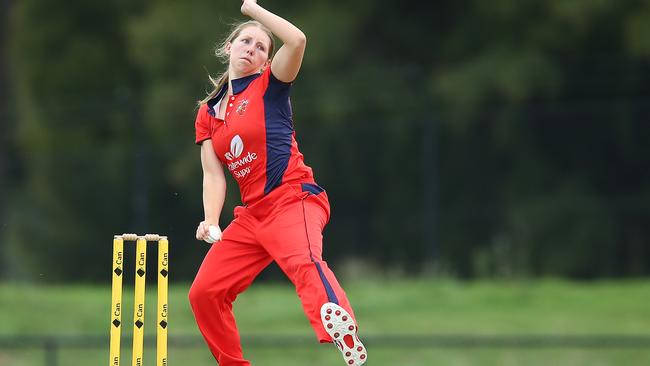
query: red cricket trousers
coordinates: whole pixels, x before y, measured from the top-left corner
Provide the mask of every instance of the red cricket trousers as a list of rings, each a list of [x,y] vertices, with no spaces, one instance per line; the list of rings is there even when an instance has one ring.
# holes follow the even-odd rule
[[[189,292],[189,298],[198,326],[219,366],[249,366],[250,362],[244,359],[240,342],[240,338],[232,310],[232,304],[236,297],[248,287],[259,273],[274,260],[295,286],[304,310],[320,342],[331,342],[331,338],[324,329],[320,317],[320,307],[327,302],[337,303],[353,316],[354,314],[344,291],[322,257],[322,231],[329,219],[329,204],[326,193],[313,183],[283,184],[258,201],[248,206],[237,206],[234,211],[234,221],[224,230],[222,240],[214,244],[206,255]]]

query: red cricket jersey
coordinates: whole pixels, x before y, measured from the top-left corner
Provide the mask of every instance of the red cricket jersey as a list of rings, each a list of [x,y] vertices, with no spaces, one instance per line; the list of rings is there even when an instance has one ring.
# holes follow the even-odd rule
[[[230,172],[239,185],[242,203],[250,204],[265,196],[275,188],[285,183],[314,183],[312,169],[306,165],[298,148],[293,127],[290,99],[290,83],[285,83],[275,78],[268,67],[263,73],[232,80],[233,94],[228,100],[222,99],[226,94],[227,84],[223,87],[215,97],[200,107],[195,122],[196,138],[195,142],[199,144],[208,139],[212,139],[213,148],[219,160]],[[216,112],[219,108],[219,103],[228,103],[224,120],[216,118]]]

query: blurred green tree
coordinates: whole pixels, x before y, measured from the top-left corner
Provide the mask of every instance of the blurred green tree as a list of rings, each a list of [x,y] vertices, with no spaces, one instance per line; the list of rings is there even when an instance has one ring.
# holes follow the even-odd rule
[[[15,119],[12,112],[13,100],[9,78],[10,71],[8,61],[9,22],[14,2],[10,0],[0,1],[0,113],[0,238],[2,237],[7,225],[5,219],[10,186],[9,174],[11,162],[9,157],[12,152],[12,142],[10,138],[12,134],[12,130]],[[7,265],[9,256],[9,252],[5,246],[0,247],[0,275],[9,271]]]
[[[639,275],[650,273],[647,220],[650,191],[647,163],[650,108],[645,101],[650,83],[648,31],[650,3],[641,0],[537,1],[442,1],[413,4],[386,4],[362,0],[301,3],[282,1],[264,5],[296,23],[309,37],[302,70],[293,88],[294,120],[301,149],[331,198],[333,216],[325,234],[325,256],[335,262],[357,257],[388,270],[419,274],[431,262],[441,271],[463,277],[549,275],[580,277]],[[77,1],[45,6],[41,0],[22,0],[12,12],[11,51],[17,127],[14,132],[21,175],[15,178],[4,239],[24,275],[44,273],[51,279],[103,279],[111,236],[116,231],[155,231],[170,235],[177,278],[191,279],[205,247],[190,246],[201,212],[199,149],[192,143],[196,103],[210,88],[207,77],[224,69],[212,55],[215,45],[239,16],[239,2],[215,3],[205,0],[94,4]],[[230,185],[223,224],[240,197],[236,187]]]
[[[138,88],[133,80],[122,31],[125,12],[117,3],[103,4],[78,1],[45,5],[42,1],[28,0],[16,4],[13,14],[14,20],[11,39],[17,112],[19,116],[15,138],[22,165],[20,187],[12,203],[6,241],[15,257],[17,276],[44,276],[52,280],[97,277],[97,263],[92,260],[105,252],[104,247],[98,247],[97,238],[110,238],[111,228],[124,226],[124,208],[129,206],[127,175],[124,171],[131,152],[130,112],[119,100]]]
[[[490,3],[475,1],[442,45],[439,67],[432,74],[431,84],[443,120],[442,150],[446,155],[442,164],[441,212],[449,213],[441,216],[443,250],[454,269],[466,276],[485,274],[479,269],[492,268],[492,274],[503,272],[584,277],[639,274],[641,267],[648,269],[648,260],[642,265],[630,257],[647,257],[648,251],[625,232],[632,230],[638,238],[641,202],[634,203],[628,197],[646,199],[648,192],[647,162],[644,138],[648,133],[648,108],[637,98],[647,94],[648,68],[644,58],[641,20],[650,6],[647,2],[585,1],[523,2],[501,0]],[[637,264],[627,268],[630,259]]]

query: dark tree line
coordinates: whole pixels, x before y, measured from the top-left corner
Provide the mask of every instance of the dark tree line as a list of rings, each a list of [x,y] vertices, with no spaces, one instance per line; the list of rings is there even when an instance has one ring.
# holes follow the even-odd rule
[[[389,272],[450,274],[466,278],[481,276],[563,276],[575,278],[638,276],[650,274],[650,208],[649,146],[650,128],[650,4],[646,1],[442,1],[408,4],[365,1],[298,3],[284,0],[263,5],[295,22],[308,35],[308,47],[301,73],[293,88],[294,118],[300,147],[332,201],[332,219],[325,233],[325,253],[330,262]],[[192,238],[201,216],[201,170],[192,132],[196,103],[209,87],[206,75],[222,71],[211,51],[238,14],[239,1],[216,4],[205,0],[95,3],[78,0],[46,5],[40,0],[4,1],[3,45],[0,60],[0,184],[0,210],[3,277],[12,279],[44,277],[49,280],[105,280],[112,234],[127,231],[168,233],[178,278],[190,279],[206,248]],[[233,205],[238,204],[238,188],[230,186],[223,222],[227,223]]]

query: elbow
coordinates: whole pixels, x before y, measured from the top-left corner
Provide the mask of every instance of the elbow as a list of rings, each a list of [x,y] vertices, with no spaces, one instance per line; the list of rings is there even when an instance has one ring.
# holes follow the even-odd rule
[[[306,45],[307,39],[306,35],[302,32],[299,32],[299,34],[297,37],[297,41],[300,45],[304,47]]]
[[[300,48],[305,49],[307,40],[306,36],[302,31],[298,31],[298,32],[293,38],[291,41],[290,45],[295,48]]]
[[[211,196],[215,195],[220,196],[225,196],[226,188],[226,184],[225,180],[221,180],[217,178],[212,180],[208,179],[204,179],[202,188],[204,195],[207,193]]]
[[[203,180],[203,184],[204,188],[207,186],[225,186],[226,182],[225,178],[223,174],[217,171],[213,171],[207,170],[209,171],[204,171]]]

